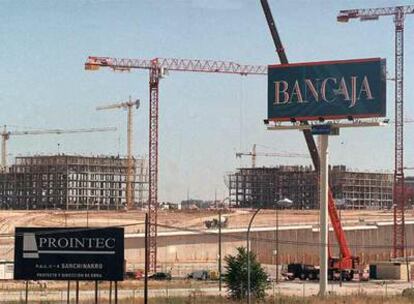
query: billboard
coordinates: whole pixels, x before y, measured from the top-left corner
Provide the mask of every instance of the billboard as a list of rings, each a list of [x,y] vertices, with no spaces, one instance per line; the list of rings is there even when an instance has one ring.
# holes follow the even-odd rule
[[[124,266],[124,228],[85,228],[15,228],[15,254],[14,279],[25,280],[101,280],[118,281],[123,280]]]
[[[385,59],[376,58],[350,60],[273,65],[268,66],[268,121],[292,121],[330,119],[381,117],[386,116],[386,66]]]

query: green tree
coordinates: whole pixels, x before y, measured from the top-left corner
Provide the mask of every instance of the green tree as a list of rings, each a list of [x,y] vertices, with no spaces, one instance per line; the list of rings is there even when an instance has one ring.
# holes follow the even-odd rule
[[[246,247],[238,247],[236,256],[228,255],[224,258],[226,263],[225,268],[224,281],[227,286],[229,295],[234,299],[241,299],[247,297],[247,265],[248,257]],[[250,265],[251,269],[250,276],[250,291],[252,296],[258,299],[263,299],[265,296],[265,291],[268,286],[267,278],[268,276],[261,266],[261,264],[256,260],[256,256],[250,251]]]

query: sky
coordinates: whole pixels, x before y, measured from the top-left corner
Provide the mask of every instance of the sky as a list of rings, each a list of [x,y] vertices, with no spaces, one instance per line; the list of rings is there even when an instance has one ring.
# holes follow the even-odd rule
[[[84,155],[126,155],[126,112],[122,110],[95,111],[96,106],[125,101],[130,97],[141,99],[141,107],[134,113],[134,155],[148,158],[148,72],[143,70],[119,73],[104,69],[94,72],[84,70],[83,65],[88,56],[149,59],[157,57],[224,60],[247,64],[267,65],[279,63],[259,0],[162,0],[158,1],[70,0],[66,1],[44,0],[32,1],[0,0],[0,105],[0,125],[7,125],[9,130],[54,129],[69,129],[105,127],[117,127],[117,132],[11,137],[8,143],[9,164],[16,156],[60,153]],[[256,143],[257,151],[265,153],[280,152],[307,153],[307,148],[302,134],[297,131],[282,132],[268,131],[263,123],[267,113],[267,80],[265,76],[247,76],[177,72],[172,72],[160,82],[159,201],[179,201],[186,198],[213,199],[216,193],[219,200],[229,195],[224,181],[227,173],[251,164],[251,158],[236,159],[235,152],[249,152]],[[383,17],[374,22],[362,22],[336,23],[336,16],[341,9],[413,4],[408,1],[376,1],[268,0],[290,63],[299,62],[378,57],[386,58],[389,75],[394,76],[394,25],[391,17]],[[343,164],[355,170],[392,172],[394,161],[394,134],[392,126],[343,130],[339,136],[330,137],[330,164]],[[405,117],[414,119],[414,93],[410,89],[414,79],[414,15],[408,15],[405,22]],[[308,158],[292,158],[258,157],[258,166],[275,166],[281,164],[311,164]],[[405,127],[405,164],[414,167],[413,122]],[[387,117],[392,119],[394,114],[394,82],[387,82]]]

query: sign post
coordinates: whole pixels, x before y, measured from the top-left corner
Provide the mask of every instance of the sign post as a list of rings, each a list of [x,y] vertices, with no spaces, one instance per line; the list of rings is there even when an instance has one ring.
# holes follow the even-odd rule
[[[117,281],[122,281],[124,277],[124,228],[103,228],[77,227],[75,228],[15,228],[14,280],[26,280],[26,303],[28,298],[28,280],[58,280],[67,281],[67,303],[70,303],[70,281],[76,281],[76,303],[79,302],[79,280],[95,281],[95,301],[98,302],[98,281],[115,281],[115,299],[117,299]]]
[[[25,286],[25,303],[27,304],[28,302],[28,282],[26,279]]]
[[[384,123],[377,121],[360,121],[361,118],[377,118],[386,116],[386,70],[385,60],[380,58],[363,59],[272,65],[268,67],[268,116],[265,121],[268,130],[309,130],[312,135],[319,135],[319,150],[320,170],[319,174],[320,188],[320,286],[319,296],[325,296],[327,291],[328,275],[328,194],[329,189],[328,176],[328,135],[339,135],[339,128],[380,126]],[[282,122],[291,122],[291,125],[283,125]],[[313,159],[317,156],[311,151]],[[347,122],[341,121],[346,118]]]
[[[77,279],[76,284],[76,288],[75,303],[78,304],[79,304],[79,282]]]

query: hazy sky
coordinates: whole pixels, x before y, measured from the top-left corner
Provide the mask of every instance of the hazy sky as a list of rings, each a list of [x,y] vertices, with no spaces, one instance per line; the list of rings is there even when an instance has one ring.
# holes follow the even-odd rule
[[[142,100],[142,106],[135,114],[134,150],[136,155],[148,155],[148,72],[136,70],[130,73],[115,73],[109,70],[94,72],[84,71],[83,65],[88,55],[147,59],[159,57],[229,60],[247,64],[273,64],[278,62],[259,0],[208,0],[114,1],[108,0],[36,1],[0,0],[0,103],[0,123],[19,130],[31,128],[80,128],[114,126],[118,128],[118,132],[69,135],[15,136],[9,140],[9,160],[18,155],[48,154],[57,152],[59,143],[61,152],[90,155],[126,153],[126,112],[119,110],[95,112],[95,106],[126,100],[129,95]],[[250,164],[250,158],[239,160],[234,157],[236,151],[249,151],[254,143],[258,144],[258,152],[307,152],[302,134],[296,131],[286,132],[267,131],[262,121],[267,115],[267,86],[266,77],[171,72],[160,84],[160,174],[159,193],[160,199],[177,201],[185,198],[188,189],[191,197],[212,200],[216,188],[219,198],[228,195],[223,176],[228,172]],[[394,25],[391,17],[384,17],[375,22],[353,21],[347,24],[336,23],[336,15],[340,9],[410,4],[410,1],[315,1],[269,0],[289,61],[297,62],[375,57],[385,57],[390,75],[394,75]],[[346,130],[330,140],[330,155],[332,164],[344,164],[358,170],[393,170],[393,127]],[[410,89],[414,79],[414,15],[406,17],[405,54],[405,113],[408,118],[414,119],[414,94]],[[406,165],[414,166],[413,123],[405,128]],[[258,165],[309,164],[309,159],[258,158]],[[389,82],[387,116],[393,118],[394,111],[393,82]]]

